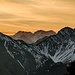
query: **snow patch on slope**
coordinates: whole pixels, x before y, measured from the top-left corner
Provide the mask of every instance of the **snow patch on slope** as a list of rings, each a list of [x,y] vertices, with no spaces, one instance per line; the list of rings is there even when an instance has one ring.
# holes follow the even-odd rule
[[[59,50],[56,50],[56,52],[54,56],[51,56],[49,53],[49,56],[55,63],[60,62],[67,63],[71,62],[75,60],[75,43],[70,40],[69,41],[68,45],[63,49],[65,50],[62,50],[63,48],[62,44]],[[64,51],[64,52],[63,53],[63,51]]]
[[[6,42],[5,40],[4,46],[11,57],[14,58],[14,55],[9,51],[7,45],[6,47]]]

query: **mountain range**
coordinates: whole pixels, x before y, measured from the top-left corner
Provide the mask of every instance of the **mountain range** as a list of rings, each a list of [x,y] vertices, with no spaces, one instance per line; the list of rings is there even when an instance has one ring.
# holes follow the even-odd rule
[[[47,36],[33,43],[29,44],[20,39],[21,40],[15,40],[9,36],[5,35],[1,33],[0,34],[0,75],[62,75],[66,73],[67,71],[67,67],[70,67],[70,63],[74,62],[75,60],[75,29],[69,28],[70,27],[66,27],[62,29],[61,29],[58,33],[53,35],[53,34],[49,36]],[[25,35],[25,32],[24,33]]]
[[[31,44],[29,43],[33,43],[40,39],[44,38],[45,36],[49,36],[57,34],[53,31],[51,30],[49,31],[39,30],[35,32],[34,33],[30,32],[19,31],[15,34],[12,36],[11,37],[16,40],[23,40],[25,42]]]

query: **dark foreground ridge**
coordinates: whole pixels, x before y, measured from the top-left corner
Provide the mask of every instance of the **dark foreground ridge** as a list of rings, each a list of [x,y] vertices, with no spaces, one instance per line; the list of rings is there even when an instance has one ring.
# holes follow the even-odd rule
[[[0,75],[62,75],[66,73],[67,72],[73,73],[70,70],[70,68],[75,69],[71,67],[73,63],[74,66],[73,60],[74,62],[75,60],[75,29],[69,28],[70,27],[66,27],[62,29],[55,35],[47,37],[42,38],[44,39],[39,40],[36,42],[32,44],[28,44],[21,40],[15,40],[8,36],[1,33],[0,34]],[[70,65],[71,61],[72,63],[70,67]],[[69,67],[68,71],[67,68],[67,67]]]

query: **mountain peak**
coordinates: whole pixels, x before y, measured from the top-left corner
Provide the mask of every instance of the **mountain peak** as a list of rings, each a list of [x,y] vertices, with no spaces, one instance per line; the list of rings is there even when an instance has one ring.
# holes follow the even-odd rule
[[[73,29],[69,27],[66,27],[62,28],[59,32],[58,30],[58,34],[60,34],[64,36],[70,35],[68,36],[70,36],[74,29]]]
[[[28,43],[33,43],[40,39],[44,38],[45,36],[49,36],[57,34],[53,31],[51,30],[49,31],[39,30],[33,33],[31,32],[19,31],[14,35],[11,37],[17,40],[22,40]]]
[[[34,32],[34,34],[39,33],[47,33],[49,32],[56,33],[52,30],[46,31],[42,30],[36,30],[38,31]]]
[[[73,29],[69,27],[66,27],[62,28],[59,32],[61,31],[68,32],[72,31]]]
[[[73,29],[70,27],[63,27],[65,28],[61,28],[64,29]]]
[[[19,34],[20,35],[27,33],[28,35],[28,33],[32,34],[32,32],[20,31],[18,31],[15,35]]]

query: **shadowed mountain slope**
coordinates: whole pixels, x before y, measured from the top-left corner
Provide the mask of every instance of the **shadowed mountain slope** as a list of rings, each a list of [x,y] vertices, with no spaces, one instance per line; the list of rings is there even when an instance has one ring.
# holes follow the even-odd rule
[[[67,70],[67,64],[68,66],[71,62],[75,61],[75,29],[69,28],[70,27],[66,27],[62,29],[55,35],[49,36],[44,37],[44,38],[39,40],[34,43],[30,44],[23,42],[25,41],[19,40],[15,40],[8,36],[1,33],[0,34],[0,75],[57,75],[55,74],[60,75],[65,74],[65,73]]]

